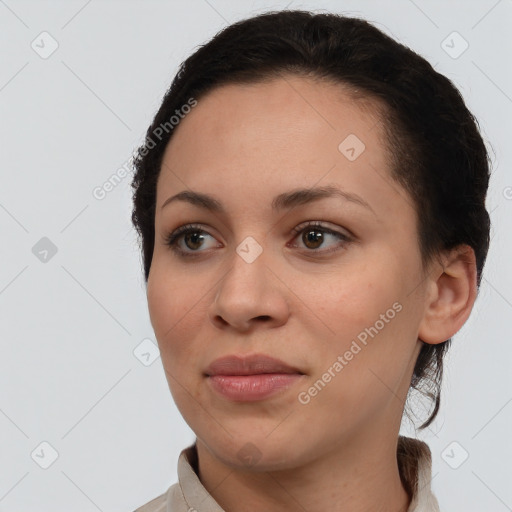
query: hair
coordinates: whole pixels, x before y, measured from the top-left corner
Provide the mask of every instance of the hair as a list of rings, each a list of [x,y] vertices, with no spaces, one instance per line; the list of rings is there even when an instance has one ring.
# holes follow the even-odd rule
[[[181,64],[146,134],[145,142],[134,152],[132,165],[134,169],[132,222],[139,236],[146,284],[149,276],[155,238],[156,186],[165,149],[174,132],[169,120],[175,113],[188,112],[184,107],[221,85],[257,83],[290,74],[335,82],[363,102],[373,101],[382,126],[390,159],[391,177],[404,188],[413,202],[417,216],[417,229],[423,269],[442,252],[466,243],[475,251],[478,291],[489,246],[490,219],[485,203],[490,174],[490,161],[476,120],[466,106],[460,93],[449,79],[436,71],[423,57],[388,36],[365,20],[331,13],[316,13],[298,10],[268,12],[235,23],[224,28],[207,43],[201,46]],[[439,412],[444,357],[452,338],[438,344],[423,343],[413,371],[409,391],[416,390],[431,400],[434,409],[419,429],[428,428]]]

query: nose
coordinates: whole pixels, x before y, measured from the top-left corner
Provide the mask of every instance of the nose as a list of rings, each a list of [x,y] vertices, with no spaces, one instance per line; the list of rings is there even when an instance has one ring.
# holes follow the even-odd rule
[[[216,328],[227,329],[231,328],[238,331],[247,332],[263,324],[269,328],[285,324],[289,316],[289,306],[287,301],[286,286],[268,266],[268,260],[264,251],[253,261],[234,251],[231,261],[232,265],[217,285],[216,295],[208,311],[210,320]]]

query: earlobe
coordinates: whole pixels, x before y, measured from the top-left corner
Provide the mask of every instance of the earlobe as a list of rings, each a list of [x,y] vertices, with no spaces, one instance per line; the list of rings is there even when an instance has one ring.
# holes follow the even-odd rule
[[[464,244],[457,247],[442,256],[442,270],[434,274],[429,284],[431,290],[426,299],[424,315],[419,327],[418,338],[426,343],[433,344],[442,343],[457,333],[467,320],[472,310],[477,294],[476,261],[474,250],[469,246]]]

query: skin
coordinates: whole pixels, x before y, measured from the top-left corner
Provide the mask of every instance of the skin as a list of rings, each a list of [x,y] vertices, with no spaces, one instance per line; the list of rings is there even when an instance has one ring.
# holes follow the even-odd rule
[[[375,104],[355,102],[342,86],[295,76],[284,76],[260,84],[220,86],[199,99],[197,106],[181,121],[165,151],[157,188],[154,253],[147,288],[148,307],[170,390],[180,412],[197,437],[198,475],[204,486],[226,512],[272,511],[406,511],[411,500],[400,481],[396,457],[397,438],[410,380],[422,342],[437,344],[456,334],[468,317],[476,297],[476,268],[473,250],[465,246],[444,254],[427,269],[422,269],[412,199],[390,176],[389,158]],[[265,353],[300,369],[304,375],[291,388],[266,400],[244,403],[231,401],[213,391],[203,373],[208,365],[222,355]],[[308,404],[299,403],[298,394],[309,389],[350,347],[358,334],[374,324],[397,302],[403,307]],[[330,184],[364,198],[370,209],[334,196],[275,213],[271,210],[271,198],[281,193]],[[165,243],[165,236],[187,223],[200,223],[204,240],[198,243],[182,238],[178,246],[189,253],[201,253],[196,259],[179,256]],[[186,189],[214,195],[227,211],[217,214],[183,201],[173,201],[162,209],[165,199]],[[352,237],[349,243],[325,232],[322,243],[309,242],[305,234],[291,231],[310,220]],[[365,143],[365,150],[352,162],[337,147],[351,133]],[[250,264],[235,251],[238,245],[249,235],[262,247],[262,253]],[[251,466],[237,456],[250,442],[255,456]]]

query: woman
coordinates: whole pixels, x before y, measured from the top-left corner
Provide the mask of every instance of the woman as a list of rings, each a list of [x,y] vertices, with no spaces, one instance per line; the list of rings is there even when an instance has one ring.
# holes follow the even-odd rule
[[[138,511],[256,511],[319,510],[417,512],[440,510],[431,488],[431,453],[423,441],[398,435],[407,397],[415,389],[432,398],[433,410],[421,428],[429,427],[439,409],[443,358],[452,338],[468,318],[476,298],[489,245],[490,220],[485,205],[489,176],[488,156],[476,123],[455,86],[422,58],[361,19],[299,11],[266,13],[228,26],[186,60],[171,85],[135,159],[133,222],[140,235],[150,315],[172,397],[198,439],[180,454],[177,483]]]

